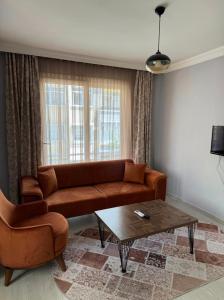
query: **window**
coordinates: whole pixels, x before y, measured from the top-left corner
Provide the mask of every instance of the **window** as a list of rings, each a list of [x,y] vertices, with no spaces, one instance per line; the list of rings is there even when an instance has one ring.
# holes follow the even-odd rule
[[[49,164],[54,164],[95,160],[105,160],[122,158],[122,148],[121,138],[122,126],[121,118],[122,112],[121,102],[122,96],[121,89],[104,85],[95,87],[95,86],[85,82],[75,82],[61,83],[56,80],[54,81],[47,79],[43,81],[43,98],[44,120],[43,129],[44,143],[44,163]]]

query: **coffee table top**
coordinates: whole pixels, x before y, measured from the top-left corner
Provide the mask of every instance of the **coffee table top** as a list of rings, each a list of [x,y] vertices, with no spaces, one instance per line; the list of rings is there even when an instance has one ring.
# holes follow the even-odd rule
[[[177,209],[172,206],[161,200],[154,200],[152,201],[142,202],[123,206],[100,210],[96,211],[95,214],[116,237],[121,241],[126,241],[140,238],[158,233],[167,231],[173,229],[193,224],[198,222],[197,219]],[[138,216],[133,212],[136,210],[141,210],[150,215],[150,219],[143,219]]]

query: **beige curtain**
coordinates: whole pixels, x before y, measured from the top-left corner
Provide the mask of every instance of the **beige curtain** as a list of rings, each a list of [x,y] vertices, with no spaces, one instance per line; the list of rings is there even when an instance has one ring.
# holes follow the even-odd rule
[[[53,59],[39,58],[39,63],[41,90],[41,101],[43,120],[42,124],[43,128],[42,145],[43,143],[43,164],[51,164],[66,163],[84,161],[117,159],[131,157],[132,152],[131,133],[131,112],[135,75],[135,71],[131,70],[74,62]]]
[[[133,133],[133,157],[136,162],[142,163],[146,163],[150,166],[151,156],[151,121],[152,99],[152,74],[148,72],[142,71],[137,71],[136,75],[134,92],[133,113],[132,123]]]
[[[18,197],[19,181],[21,176],[26,175],[36,175],[37,167],[40,162],[40,140],[41,136],[40,129],[40,107],[39,86],[38,61],[36,57],[32,56],[9,53],[4,53],[5,69],[5,86],[6,114],[7,143],[9,178],[9,194],[12,201],[16,201]]]

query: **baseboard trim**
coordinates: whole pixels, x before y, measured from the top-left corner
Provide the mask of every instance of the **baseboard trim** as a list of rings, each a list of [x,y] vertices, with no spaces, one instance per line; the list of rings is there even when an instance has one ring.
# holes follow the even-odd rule
[[[206,216],[210,218],[212,218],[217,222],[224,225],[224,220],[220,219],[218,216],[214,215],[198,206],[197,206],[194,204],[190,202],[185,201],[179,197],[175,195],[174,195],[171,193],[167,193],[167,196],[173,199],[174,200],[179,201],[183,203],[187,204],[193,208],[196,208],[197,209]]]

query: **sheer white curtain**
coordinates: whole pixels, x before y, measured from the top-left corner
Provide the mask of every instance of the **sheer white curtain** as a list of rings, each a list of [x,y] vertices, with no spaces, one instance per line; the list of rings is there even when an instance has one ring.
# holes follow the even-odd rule
[[[99,160],[107,160],[131,157],[132,152],[131,129],[132,102],[135,72],[131,70],[108,67],[51,59],[39,58],[42,114],[43,115],[42,138],[43,145],[42,150],[42,160],[43,164],[55,164],[84,161]]]

